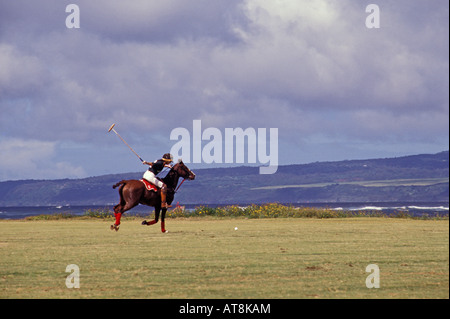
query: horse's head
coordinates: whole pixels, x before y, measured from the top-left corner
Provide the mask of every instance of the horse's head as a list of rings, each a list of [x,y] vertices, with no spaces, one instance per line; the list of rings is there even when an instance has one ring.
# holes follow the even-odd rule
[[[195,174],[184,164],[182,160],[179,160],[178,163],[173,166],[172,170],[173,170],[178,173],[179,176],[186,179],[190,180],[194,180],[195,178]]]

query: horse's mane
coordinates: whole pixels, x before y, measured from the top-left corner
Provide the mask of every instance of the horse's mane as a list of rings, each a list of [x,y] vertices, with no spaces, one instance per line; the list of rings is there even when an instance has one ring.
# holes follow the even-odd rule
[[[175,179],[176,179],[177,173],[175,170],[176,166],[177,166],[180,164],[178,163],[173,166],[164,178],[162,178],[162,181],[169,187],[170,187],[169,184],[171,182]],[[173,186],[176,187],[176,186],[177,185]]]

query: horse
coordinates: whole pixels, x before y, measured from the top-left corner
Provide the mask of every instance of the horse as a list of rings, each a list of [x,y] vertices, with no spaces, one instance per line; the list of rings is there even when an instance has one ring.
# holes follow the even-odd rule
[[[165,228],[165,215],[168,208],[161,208],[161,188],[155,191],[147,189],[142,181],[138,180],[123,180],[113,185],[114,189],[120,186],[118,190],[120,197],[120,202],[114,208],[114,215],[116,219],[116,223],[110,227],[113,230],[118,231],[120,223],[120,219],[123,213],[131,209],[139,204],[150,206],[155,208],[155,219],[148,222],[144,220],[141,225],[152,225],[158,222],[159,216],[162,209],[161,220],[161,230],[164,234],[167,232]],[[195,175],[181,160],[172,167],[168,173],[162,180],[166,184],[167,188],[166,202],[170,205],[174,198],[178,181],[180,177],[190,180],[195,180]]]

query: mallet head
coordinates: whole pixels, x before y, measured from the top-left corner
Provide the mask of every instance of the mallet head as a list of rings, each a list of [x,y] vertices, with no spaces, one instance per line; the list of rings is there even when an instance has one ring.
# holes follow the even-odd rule
[[[114,128],[115,124],[116,123],[112,124],[108,131],[109,132]]]

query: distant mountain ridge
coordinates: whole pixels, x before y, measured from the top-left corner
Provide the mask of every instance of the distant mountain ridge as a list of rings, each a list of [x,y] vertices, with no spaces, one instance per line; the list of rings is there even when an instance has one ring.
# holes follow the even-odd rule
[[[175,201],[184,204],[230,204],[276,202],[291,203],[338,202],[390,202],[410,201],[414,202],[449,201],[449,150],[435,154],[422,154],[393,158],[358,160],[350,160],[331,162],[321,162],[280,166],[274,175],[260,175],[257,167],[208,168],[195,170],[197,180],[185,182],[175,197]],[[0,181],[0,206],[107,205],[117,204],[118,200],[117,190],[112,190],[112,185],[123,179],[141,179],[143,172],[114,174],[78,179]]]

